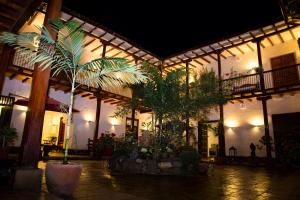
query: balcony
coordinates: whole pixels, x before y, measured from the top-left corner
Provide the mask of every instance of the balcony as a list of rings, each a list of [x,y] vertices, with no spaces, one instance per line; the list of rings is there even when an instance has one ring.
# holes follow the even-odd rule
[[[296,65],[286,66],[278,69],[265,71],[263,73],[265,93],[267,95],[272,95],[272,94],[288,92],[293,91],[300,90],[300,81],[299,76],[300,68],[300,64],[294,64]],[[256,74],[252,74],[223,80],[223,86],[229,90],[231,94],[233,99],[247,98],[256,97],[264,95],[262,90],[262,86],[260,82],[260,76],[257,72]]]

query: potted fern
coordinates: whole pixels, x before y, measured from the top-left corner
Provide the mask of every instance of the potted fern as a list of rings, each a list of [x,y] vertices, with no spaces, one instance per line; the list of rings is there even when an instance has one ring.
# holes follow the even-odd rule
[[[84,63],[82,61],[84,42],[84,32],[81,27],[77,22],[73,21],[64,22],[59,19],[51,21],[52,29],[57,32],[57,39],[52,38],[46,27],[39,28],[41,33],[22,33],[16,34],[5,32],[0,36],[0,42],[14,47],[16,52],[29,58],[29,65],[32,66],[37,62],[42,69],[52,68],[52,76],[64,75],[69,82],[71,87],[70,98],[68,109],[68,116],[66,132],[64,158],[62,163],[48,163],[46,167],[46,181],[49,191],[60,196],[71,196],[78,182],[82,170],[82,166],[77,164],[68,163],[68,152],[70,136],[70,130],[72,119],[72,111],[74,100],[74,93],[76,88],[82,84],[103,89],[110,87],[121,86],[125,84],[135,84],[143,82],[146,78],[142,70],[137,69],[136,66],[128,64],[127,60],[122,58],[112,58],[106,57],[100,58]]]

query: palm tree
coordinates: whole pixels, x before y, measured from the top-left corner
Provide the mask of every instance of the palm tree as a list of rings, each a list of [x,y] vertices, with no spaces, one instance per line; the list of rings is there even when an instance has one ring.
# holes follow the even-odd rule
[[[41,34],[35,33],[23,33],[15,34],[7,32],[3,32],[0,36],[0,42],[14,47],[17,53],[28,58],[30,66],[34,66],[35,63],[39,63],[39,65],[42,69],[51,68],[53,77],[64,73],[71,85],[71,89],[66,132],[66,137],[64,157],[64,164],[67,164],[68,146],[70,134],[70,128],[72,116],[73,99],[74,91],[82,84],[93,87],[104,88],[121,86],[125,84],[133,84],[140,83],[146,80],[146,77],[143,71],[128,63],[126,59],[120,58],[114,58],[102,57],[86,63],[82,63],[83,50],[84,46],[84,32],[78,23],[74,21],[63,22],[62,20],[58,19],[51,22],[51,27],[57,34],[57,38],[52,38],[47,28],[43,27],[39,28]]]

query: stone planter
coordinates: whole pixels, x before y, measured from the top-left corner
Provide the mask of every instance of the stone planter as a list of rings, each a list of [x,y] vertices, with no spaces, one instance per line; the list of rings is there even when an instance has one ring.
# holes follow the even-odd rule
[[[46,183],[48,191],[60,197],[71,197],[78,184],[79,180],[82,170],[82,165],[78,164],[65,164],[67,165],[60,163],[48,163],[46,166]]]

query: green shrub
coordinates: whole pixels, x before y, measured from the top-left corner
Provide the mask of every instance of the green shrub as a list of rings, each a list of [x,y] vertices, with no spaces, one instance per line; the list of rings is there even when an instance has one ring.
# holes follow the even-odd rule
[[[182,163],[182,169],[184,172],[188,172],[192,170],[193,171],[197,171],[198,167],[198,164],[200,160],[200,157],[197,151],[197,150],[190,146],[182,146],[180,150],[179,156]]]

